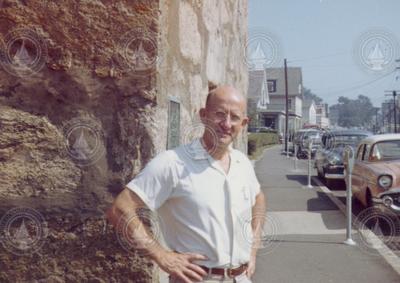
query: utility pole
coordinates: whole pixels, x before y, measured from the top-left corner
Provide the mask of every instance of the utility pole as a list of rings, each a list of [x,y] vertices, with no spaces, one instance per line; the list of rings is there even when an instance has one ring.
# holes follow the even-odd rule
[[[375,135],[378,131],[378,112],[380,108],[379,107],[375,107],[375,112],[376,110],[375,115]]]
[[[287,68],[287,61],[285,57],[284,62],[285,81],[285,91],[286,109],[285,128],[285,151],[288,156],[288,137],[289,139],[288,132],[288,128],[289,112],[288,105],[289,107],[288,91],[288,87]]]
[[[393,102],[394,128],[394,133],[397,133],[397,117],[396,113],[397,107],[396,97],[398,92],[400,92],[400,90],[391,90],[389,91],[385,91],[387,92],[386,95],[392,95],[393,97]],[[398,63],[398,65],[395,70],[395,80],[394,78],[395,83],[399,80],[400,83],[400,59],[396,59],[398,60],[394,60]]]
[[[397,91],[395,90],[389,92],[392,92],[390,93],[385,94],[387,95],[393,95],[393,112],[394,128],[394,133],[397,133],[397,115],[396,111],[397,105],[396,101]],[[389,111],[390,115],[392,111]]]
[[[396,108],[397,108],[396,101],[396,95],[397,95],[396,91],[394,91],[392,92],[393,96],[393,101],[394,117],[394,132],[397,133],[397,123]]]

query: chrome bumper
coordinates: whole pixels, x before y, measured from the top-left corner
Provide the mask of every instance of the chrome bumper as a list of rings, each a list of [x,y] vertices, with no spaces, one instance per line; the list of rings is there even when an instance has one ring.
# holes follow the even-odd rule
[[[335,174],[325,173],[324,177],[327,179],[344,179],[345,177],[345,175],[343,174]]]
[[[385,205],[384,206],[389,208],[395,212],[400,213],[400,206],[394,204],[393,196],[391,195],[395,194],[399,194],[400,192],[400,188],[395,188],[397,189],[391,189],[391,190],[380,193],[377,197],[373,197],[371,201],[375,204]],[[398,200],[399,203],[400,201],[400,196],[397,196]]]

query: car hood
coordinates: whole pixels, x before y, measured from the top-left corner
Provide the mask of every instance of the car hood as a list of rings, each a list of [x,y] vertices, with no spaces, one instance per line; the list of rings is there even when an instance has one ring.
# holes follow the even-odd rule
[[[380,161],[371,163],[373,170],[378,174],[382,174],[386,173],[398,176],[399,179],[400,177],[400,160],[394,160],[392,161]]]
[[[343,154],[345,147],[341,146],[340,147],[336,147],[331,150],[331,154],[334,154],[340,156],[341,160],[343,158]]]
[[[392,161],[385,161],[371,162],[368,167],[372,170],[375,176],[379,176],[383,174],[388,174],[392,176],[393,178],[393,182],[392,187],[400,186],[400,160],[394,160]]]
[[[350,144],[340,144],[338,145],[337,145],[332,149],[330,151],[335,153],[336,154],[343,156],[343,153],[346,147],[349,146],[353,149],[354,152],[356,149],[356,145]]]

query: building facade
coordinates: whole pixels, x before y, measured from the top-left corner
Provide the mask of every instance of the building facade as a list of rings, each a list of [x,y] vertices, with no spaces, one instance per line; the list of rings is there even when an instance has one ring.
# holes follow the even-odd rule
[[[281,134],[285,134],[286,108],[285,81],[285,75],[284,68],[267,68],[260,70],[251,70],[249,73],[248,110],[251,114],[252,122],[251,126],[256,126],[269,127]],[[288,114],[289,112],[288,129],[289,133],[293,133],[302,127],[302,115],[303,91],[302,72],[300,67],[290,67],[287,69],[288,85]],[[256,107],[260,105],[259,101],[267,101],[263,107]],[[267,99],[262,98],[267,96]]]

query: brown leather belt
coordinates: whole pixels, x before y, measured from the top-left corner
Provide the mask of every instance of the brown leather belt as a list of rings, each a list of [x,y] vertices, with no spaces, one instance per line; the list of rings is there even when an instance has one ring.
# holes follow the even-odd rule
[[[220,275],[225,277],[229,277],[231,278],[239,275],[243,273],[246,269],[248,265],[246,264],[244,264],[236,268],[210,268],[203,266],[199,266],[208,273],[211,274],[216,275]]]

